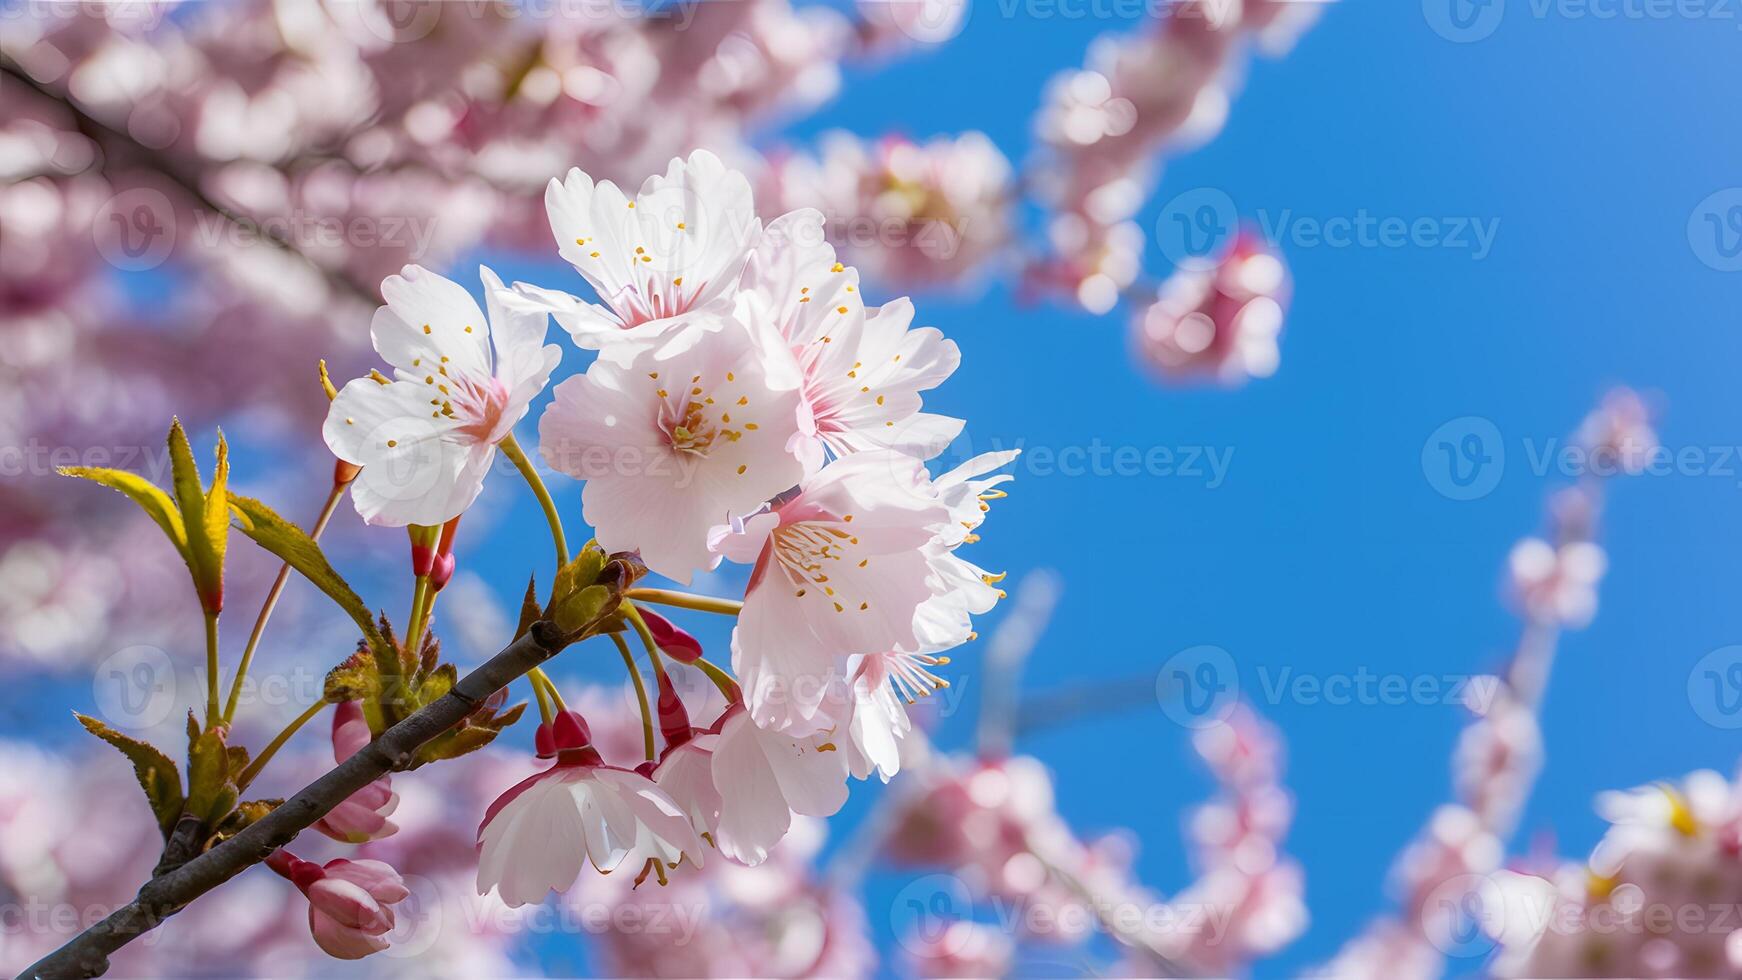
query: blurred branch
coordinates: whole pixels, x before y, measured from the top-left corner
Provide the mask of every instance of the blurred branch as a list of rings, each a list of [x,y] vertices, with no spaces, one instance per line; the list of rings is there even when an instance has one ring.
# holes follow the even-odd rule
[[[24,971],[22,977],[48,979],[99,977],[109,968],[109,956],[209,891],[269,856],[355,793],[385,774],[405,768],[423,744],[451,729],[494,693],[559,653],[570,642],[565,632],[542,620],[498,654],[460,680],[449,693],[383,733],[371,743],[240,833],[174,870],[148,881],[133,900]]]
[[[71,116],[79,132],[102,148],[100,168],[107,173],[118,158],[136,162],[143,169],[162,176],[191,200],[197,208],[219,215],[227,221],[258,233],[263,240],[318,273],[338,290],[372,306],[379,305],[380,299],[374,287],[358,282],[346,274],[321,265],[270,223],[251,220],[217,201],[204,190],[197,175],[168,155],[146,145],[87,111],[72,98],[34,79],[11,58],[0,54],[0,77],[8,84],[20,85],[38,97],[53,103]]]
[[[1009,754],[1019,723],[1017,696],[1023,663],[1036,646],[1052,615],[1062,589],[1062,582],[1057,573],[1043,569],[1031,573],[1018,584],[1012,610],[1001,622],[991,638],[981,673],[984,677],[977,734],[977,744],[982,755],[997,757]]]

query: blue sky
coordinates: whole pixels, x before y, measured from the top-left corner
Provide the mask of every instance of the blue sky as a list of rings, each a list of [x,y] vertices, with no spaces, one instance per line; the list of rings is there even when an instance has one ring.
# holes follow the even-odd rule
[[[1701,461],[1700,471],[1635,478],[1613,488],[1604,537],[1612,561],[1595,624],[1566,638],[1544,710],[1548,765],[1515,845],[1549,832],[1563,855],[1583,856],[1602,829],[1589,804],[1595,792],[1735,762],[1742,738],[1703,719],[1688,695],[1689,674],[1706,653],[1742,641],[1736,549],[1742,522],[1736,370],[1742,339],[1742,272],[1720,270],[1733,239],[1697,236],[1709,196],[1742,185],[1742,133],[1734,124],[1735,67],[1742,49],[1742,12],[1713,0],[1705,17],[1597,17],[1582,6],[1518,0],[1478,13],[1475,41],[1444,37],[1444,0],[1338,3],[1285,60],[1254,62],[1225,131],[1211,144],[1171,163],[1141,220],[1151,229],[1175,196],[1207,188],[1227,194],[1244,217],[1278,228],[1296,282],[1279,375],[1237,391],[1157,388],[1128,362],[1124,320],[1018,303],[1008,282],[973,295],[917,296],[921,318],[960,342],[964,366],[928,405],[969,419],[974,449],[1021,443],[1031,450],[1211,450],[1228,463],[1225,475],[1076,475],[1028,465],[972,556],[1017,578],[1040,567],[1062,574],[1065,597],[1023,683],[1035,695],[1102,681],[1152,678],[1173,653],[1204,643],[1229,651],[1244,689],[1286,734],[1299,813],[1287,847],[1304,863],[1313,922],[1309,933],[1259,972],[1283,974],[1326,959],[1371,916],[1389,908],[1382,884],[1391,858],[1449,792],[1448,756],[1463,718],[1453,705],[1337,706],[1263,697],[1263,679],[1286,669],[1323,678],[1365,672],[1436,678],[1493,670],[1517,635],[1497,590],[1507,549],[1540,526],[1544,494],[1566,479],[1532,464],[1550,440],[1564,439],[1610,385],[1648,389],[1663,405],[1662,440]],[[959,38],[938,51],[849,76],[836,102],[767,140],[805,142],[827,128],[922,137],[980,128],[1018,162],[1029,156],[1031,115],[1049,76],[1080,63],[1093,36],[1137,24],[1094,17],[1038,16],[982,1]],[[1141,878],[1166,893],[1189,881],[1179,821],[1209,790],[1180,727],[1152,703],[1045,730],[1019,745],[1054,768],[1063,814],[1086,833],[1127,826],[1142,836]],[[1474,500],[1449,500],[1423,465],[1423,444],[1449,419],[1490,422],[1507,454],[1492,491]],[[1492,231],[1489,247],[1330,247],[1301,230],[1312,222],[1365,216]],[[462,559],[511,599],[525,583],[520,560],[462,548]],[[945,746],[967,744],[979,659],[971,650],[955,663],[968,708],[942,725]],[[872,882],[866,912],[884,945],[892,944],[891,900],[906,879],[881,875]],[[567,269],[489,256],[505,277],[572,285]],[[538,510],[520,498],[498,533],[543,540]],[[840,837],[876,794],[862,787],[836,827]],[[561,486],[571,521],[578,521],[578,494]],[[1152,242],[1149,270],[1167,271]]]

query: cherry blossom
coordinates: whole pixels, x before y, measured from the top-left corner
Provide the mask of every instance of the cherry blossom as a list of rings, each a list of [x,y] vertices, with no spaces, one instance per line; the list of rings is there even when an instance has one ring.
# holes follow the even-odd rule
[[[960,433],[963,421],[921,412],[921,392],[938,386],[952,374],[960,362],[959,349],[934,328],[909,329],[914,313],[911,302],[903,298],[876,308],[865,307],[856,270],[838,263],[835,251],[824,239],[823,215],[803,208],[772,221],[746,269],[739,300],[740,318],[770,334],[762,341],[771,348],[791,353],[791,363],[781,365],[797,373],[803,395],[799,426],[806,439],[800,450],[811,471],[823,465],[825,450],[836,454],[890,447],[929,460]]]
[[[845,802],[848,794],[846,761],[837,746],[815,735],[797,738],[757,725],[741,704],[730,707],[717,724],[718,736],[712,751],[712,779],[721,799],[717,843],[723,854],[744,864],[755,865],[767,859],[770,849],[788,833],[794,813],[818,817],[833,816]]]
[[[300,859],[280,848],[267,859],[268,866],[295,884],[309,901],[308,923],[316,943],[329,955],[341,959],[358,959],[388,948],[387,934],[396,922],[392,906],[411,894],[399,874],[391,866],[380,861],[336,859],[320,866]]]
[[[701,330],[691,347],[663,355],[646,348],[622,364],[598,358],[583,375],[562,381],[540,422],[540,451],[554,468],[586,481],[582,494],[584,515],[607,550],[638,550],[650,569],[687,584],[693,572],[718,564],[708,545],[709,529],[750,511],[802,479],[802,465],[786,448],[797,433],[798,391],[773,385],[751,333],[728,317]]]
[[[935,599],[943,603],[945,619],[956,612],[951,590],[972,567],[952,554],[969,536],[950,526],[952,512],[917,459],[891,451],[852,454],[835,461],[801,483],[797,493],[769,510],[715,530],[712,545],[723,556],[755,566],[733,640],[733,664],[756,723],[800,736],[832,727],[841,709],[839,691],[846,656],[918,648],[916,617],[922,605]]]
[[[364,468],[351,489],[358,512],[371,524],[438,526],[457,516],[478,496],[499,444],[525,414],[532,399],[543,389],[560,357],[559,347],[543,345],[547,317],[507,291],[492,272],[482,269],[490,318],[459,284],[415,265],[381,284],[387,303],[377,311],[370,331],[377,352],[395,369],[393,380],[376,375],[349,381],[331,404],[322,435],[335,456]]]
[[[651,780],[639,773],[607,765],[588,741],[584,724],[561,730],[555,744],[557,764],[514,785],[490,806],[478,831],[479,860],[477,882],[480,894],[493,888],[511,908],[542,900],[548,892],[567,890],[587,863],[602,874],[622,866],[637,867],[648,861],[670,869],[686,859],[699,867],[706,861],[703,846],[683,811]]]
[[[560,253],[591,285],[604,305],[585,302],[569,295],[524,284],[516,288],[549,310],[582,348],[602,350],[602,357],[622,362],[666,339],[694,315],[728,308],[743,267],[762,232],[748,180],[707,151],[698,149],[685,160],[673,159],[666,174],[648,178],[632,200],[609,180],[596,182],[577,167],[561,182],[551,180],[545,201]]]

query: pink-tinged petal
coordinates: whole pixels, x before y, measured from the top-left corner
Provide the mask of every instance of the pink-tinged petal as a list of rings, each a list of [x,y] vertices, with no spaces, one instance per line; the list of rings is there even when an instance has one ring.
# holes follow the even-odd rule
[[[340,703],[335,709],[332,726],[332,740],[335,761],[342,763],[374,739],[362,711],[361,702],[353,700]]]
[[[311,906],[309,913],[310,932],[319,948],[334,958],[349,960],[359,959],[388,948],[391,942],[383,935],[366,933],[358,929],[345,926]]]
[[[310,886],[307,893],[311,908],[340,925],[372,933],[379,933],[391,927],[391,921],[384,913],[380,903],[363,886],[330,873]]]
[[[728,560],[743,564],[753,564],[757,562],[766,545],[770,535],[780,523],[780,516],[774,512],[762,512],[747,518],[716,526],[709,531],[709,547],[712,552]]]
[[[541,449],[552,466],[584,480],[583,511],[601,546],[610,551],[637,550],[650,569],[681,582],[718,561],[708,550],[709,531],[794,485],[804,475],[800,463],[785,450],[794,429],[797,392],[770,389],[749,334],[733,320],[704,333],[690,348],[662,357],[650,352],[636,356],[629,368],[597,360],[583,376],[562,382],[540,424]]]
[[[362,887],[376,900],[386,905],[399,902],[408,896],[409,892],[398,872],[386,862],[370,859],[337,859],[327,864],[324,868],[327,877],[350,882]]]

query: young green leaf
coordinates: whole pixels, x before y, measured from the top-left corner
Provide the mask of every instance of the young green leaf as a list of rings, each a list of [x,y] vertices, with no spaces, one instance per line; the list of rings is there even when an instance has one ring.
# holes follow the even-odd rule
[[[166,838],[183,809],[183,796],[180,774],[174,762],[164,753],[149,743],[124,735],[97,719],[75,713],[76,718],[86,730],[116,748],[132,763],[136,777]]]
[[[289,564],[336,602],[357,624],[373,649],[383,649],[385,642],[361,599],[348,584],[332,567],[315,541],[295,525],[281,517],[260,501],[240,495],[231,495],[228,500],[231,511],[237,516],[237,527],[263,547]]]
[[[92,467],[60,467],[57,472],[66,476],[90,480],[125,495],[139,504],[163,531],[192,570],[192,561],[189,554],[187,534],[180,514],[171,498],[164,491],[138,475],[127,471]]]
[[[173,493],[187,539],[187,558],[203,605],[208,613],[216,613],[222,608],[223,536],[222,531],[214,538],[208,519],[208,500],[186,432],[177,418],[172,424],[167,441],[171,464]],[[227,453],[220,442],[218,472],[214,486],[220,497],[227,472]]]

